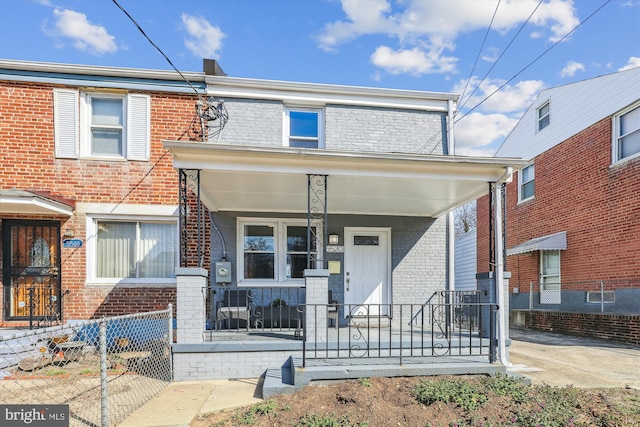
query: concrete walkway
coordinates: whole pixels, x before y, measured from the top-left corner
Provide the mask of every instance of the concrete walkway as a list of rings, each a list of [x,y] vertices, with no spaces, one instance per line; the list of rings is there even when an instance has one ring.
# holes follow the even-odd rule
[[[533,384],[544,384],[561,387],[569,385],[576,387],[631,387],[640,390],[640,347],[609,342],[512,328],[510,332],[512,343],[510,347],[510,359],[512,366],[508,369],[530,378]],[[188,427],[197,414],[204,414],[253,404],[260,401],[261,384],[259,379],[240,379],[236,380],[219,380],[173,383],[126,419],[119,427]]]
[[[561,387],[571,385],[575,387],[628,387],[640,389],[640,347],[607,341],[583,338],[512,328],[510,332],[512,343],[509,350],[511,366],[509,370],[517,372],[530,378],[533,384],[544,384]]]
[[[262,400],[257,396],[260,391],[259,379],[239,379],[237,380],[220,380],[176,382],[172,383],[156,396],[136,411],[118,426],[123,427],[188,427],[194,418],[199,414],[204,414],[253,404]]]

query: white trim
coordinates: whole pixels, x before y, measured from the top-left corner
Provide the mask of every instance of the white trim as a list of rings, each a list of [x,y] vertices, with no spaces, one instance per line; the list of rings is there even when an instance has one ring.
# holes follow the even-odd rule
[[[518,172],[518,204],[524,202],[531,200],[535,198],[535,161],[534,161],[521,168]],[[534,189],[533,195],[523,199],[522,188],[523,184],[529,183],[533,181]],[[530,180],[525,183],[523,181],[523,171],[529,167],[533,167],[533,171],[534,177]]]
[[[171,223],[175,224],[175,240],[177,244],[176,251],[176,269],[179,265],[179,234],[178,219],[174,216],[168,216],[131,214],[129,215],[102,213],[86,213],[85,227],[86,257],[86,286],[113,286],[120,285],[127,286],[136,285],[143,286],[156,285],[161,286],[174,285],[178,282],[175,277],[165,278],[100,278],[96,277],[97,240],[97,221],[105,221],[139,222],[148,223],[152,222]],[[141,211],[145,207],[141,207]]]
[[[540,106],[536,108],[535,113],[535,129],[536,133],[540,132],[547,128],[551,126],[551,116],[550,99],[548,98],[544,102],[540,104]],[[546,115],[541,118],[539,115],[541,109],[542,109],[546,106],[548,107],[548,111]],[[540,128],[541,121],[546,117],[548,118],[548,123],[544,127]]]
[[[286,228],[290,226],[307,226],[307,219],[301,218],[287,218],[239,217],[236,220],[236,270],[235,274],[237,287],[258,287],[262,286],[267,287],[297,287],[304,286],[304,277],[286,279],[286,257],[287,249]],[[244,279],[244,225],[255,225],[270,226],[274,228],[274,279]],[[317,249],[318,253],[322,253],[322,242],[317,242]],[[317,224],[313,224],[317,229],[317,234],[322,235],[322,228]]]
[[[622,158],[620,157],[619,148],[619,142],[620,120],[621,117],[637,108],[640,108],[640,101],[638,101],[618,112],[612,116],[612,165],[618,164],[640,156],[640,151],[629,156]],[[640,129],[639,129],[634,132],[640,132]]]
[[[291,139],[290,130],[290,112],[306,112],[317,113],[317,128],[318,136],[316,149],[323,149],[326,147],[325,138],[325,113],[324,108],[320,107],[318,108],[306,106],[284,105],[283,122],[283,146],[288,147]]]

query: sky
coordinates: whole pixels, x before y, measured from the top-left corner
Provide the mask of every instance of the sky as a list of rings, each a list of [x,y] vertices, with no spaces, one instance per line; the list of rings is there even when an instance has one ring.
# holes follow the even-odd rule
[[[541,90],[640,66],[640,0],[253,0],[0,0],[0,58],[21,60],[135,68],[202,72],[203,58],[216,59],[227,75],[246,78],[453,93],[461,95],[455,120],[456,155],[492,155]],[[139,27],[162,52],[146,39]]]

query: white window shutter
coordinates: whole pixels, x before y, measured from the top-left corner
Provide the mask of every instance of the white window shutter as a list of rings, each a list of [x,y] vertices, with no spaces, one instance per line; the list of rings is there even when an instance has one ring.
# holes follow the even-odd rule
[[[136,94],[129,94],[127,98],[127,127],[126,131],[127,139],[127,159],[139,161],[148,161],[150,157],[150,98],[148,95]]]
[[[58,89],[54,89],[54,126],[55,158],[78,158],[79,134],[79,111],[78,92],[73,90]]]

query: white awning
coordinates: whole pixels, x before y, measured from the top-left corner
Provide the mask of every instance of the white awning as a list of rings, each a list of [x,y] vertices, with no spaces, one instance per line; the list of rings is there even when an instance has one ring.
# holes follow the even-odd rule
[[[512,255],[543,250],[566,250],[567,246],[566,239],[566,231],[556,233],[532,239],[514,247],[507,249],[507,255]]]
[[[59,215],[72,216],[74,207],[72,202],[62,202],[47,196],[24,190],[11,189],[9,190],[0,190],[0,213],[23,214]]]

